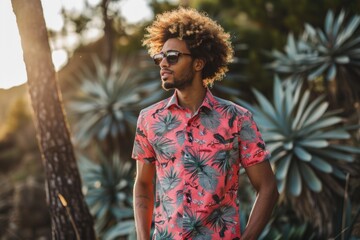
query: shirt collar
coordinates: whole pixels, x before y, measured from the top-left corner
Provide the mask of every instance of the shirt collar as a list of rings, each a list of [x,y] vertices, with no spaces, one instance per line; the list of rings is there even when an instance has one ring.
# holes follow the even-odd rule
[[[209,89],[207,88],[206,94],[202,103],[199,108],[204,107],[208,108],[211,110],[213,109],[216,103],[216,101],[213,95]],[[180,108],[182,107],[178,104],[177,91],[174,91],[174,93],[170,98],[168,102],[165,107],[166,108],[168,109],[169,108],[172,106],[176,106]]]

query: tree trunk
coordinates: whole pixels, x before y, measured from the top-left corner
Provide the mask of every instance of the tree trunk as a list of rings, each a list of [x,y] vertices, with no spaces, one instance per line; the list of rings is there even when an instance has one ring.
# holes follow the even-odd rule
[[[103,16],[104,26],[104,37],[105,41],[104,52],[104,60],[106,64],[107,69],[106,70],[108,75],[109,75],[113,54],[114,45],[113,40],[113,38],[112,19],[109,18],[108,13],[108,8],[110,1],[111,0],[102,0],[101,5],[102,12]]]
[[[64,240],[75,239],[83,239],[90,240],[95,239],[95,233],[93,227],[93,219],[84,200],[84,197],[81,191],[81,181],[77,165],[63,108],[61,101],[61,96],[57,86],[55,70],[51,59],[51,55],[43,12],[40,0],[12,0],[12,4],[18,25],[27,73],[29,91],[34,112],[34,117],[38,141],[45,170],[47,200],[50,210],[52,229],[52,238]]]

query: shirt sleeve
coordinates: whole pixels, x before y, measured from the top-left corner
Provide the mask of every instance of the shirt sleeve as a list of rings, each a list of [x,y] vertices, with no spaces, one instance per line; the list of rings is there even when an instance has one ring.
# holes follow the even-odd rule
[[[258,127],[253,118],[252,114],[247,110],[244,115],[243,115],[238,123],[239,134],[240,158],[240,162],[243,167],[246,168],[269,159],[270,157],[270,153],[266,148],[265,143],[262,137]]]
[[[132,154],[132,158],[139,161],[147,163],[151,163],[154,164],[156,159],[156,155],[154,150],[148,139],[147,129],[146,124],[146,119],[145,115],[143,111],[141,111],[138,118],[135,136],[133,149]]]

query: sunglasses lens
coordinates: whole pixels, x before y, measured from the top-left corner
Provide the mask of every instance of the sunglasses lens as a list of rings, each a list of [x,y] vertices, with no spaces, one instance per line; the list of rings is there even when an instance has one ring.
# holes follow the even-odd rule
[[[153,56],[154,63],[157,65],[159,65],[163,58],[163,55],[161,54],[157,54]]]
[[[176,64],[178,62],[179,54],[175,52],[170,52],[172,53],[168,53],[166,57],[168,63],[171,64]]]
[[[154,63],[159,66],[164,57],[166,58],[166,60],[170,65],[175,64],[177,63],[180,55],[180,52],[177,52],[173,51],[175,52],[159,53],[154,55],[153,57]]]

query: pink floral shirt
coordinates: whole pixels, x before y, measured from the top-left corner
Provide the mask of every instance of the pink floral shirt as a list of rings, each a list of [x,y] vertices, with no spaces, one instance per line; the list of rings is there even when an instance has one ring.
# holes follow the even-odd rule
[[[240,239],[239,204],[237,198],[239,174],[240,167],[248,167],[266,160],[270,157],[259,131],[249,111],[229,101],[214,97],[208,89],[205,98],[198,111],[192,116],[191,111],[178,105],[176,90],[173,96],[157,103],[141,111],[138,120],[137,128],[132,157],[137,160],[156,165],[156,199],[154,210],[155,231],[152,239]]]

